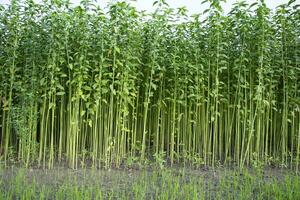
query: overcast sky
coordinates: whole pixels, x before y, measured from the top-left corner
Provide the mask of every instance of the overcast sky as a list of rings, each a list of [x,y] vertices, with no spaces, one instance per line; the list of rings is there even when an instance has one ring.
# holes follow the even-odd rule
[[[188,10],[190,14],[199,13],[204,11],[207,7],[203,5],[201,5],[202,0],[166,0],[166,1],[171,7],[176,8],[185,6]],[[134,1],[131,1],[133,5],[135,5],[138,10],[142,10],[153,11],[152,5],[154,1],[155,0],[138,0]],[[276,7],[281,4],[286,3],[290,0],[265,0],[268,7],[272,9],[276,8]],[[223,8],[226,14],[231,8],[231,5],[238,0],[228,0],[226,1],[228,2],[224,3]],[[111,0],[97,0],[102,7],[106,7],[104,6]],[[10,0],[0,0],[1,5],[2,4],[8,4]],[[71,0],[72,3],[77,4],[81,1],[79,0]],[[247,0],[248,3],[251,4],[255,2],[257,0]],[[300,3],[300,0],[297,0],[296,3]],[[36,0],[37,2],[41,0]]]

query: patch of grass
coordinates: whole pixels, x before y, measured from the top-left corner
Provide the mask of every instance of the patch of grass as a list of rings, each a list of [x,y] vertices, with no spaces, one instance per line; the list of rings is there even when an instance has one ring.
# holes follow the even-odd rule
[[[27,169],[18,169],[12,170],[6,169],[1,172],[0,199],[78,199],[183,199],[223,199],[259,199],[263,200],[268,199],[280,199],[291,200],[300,198],[300,180],[298,176],[291,172],[270,170],[258,175],[254,171],[248,170],[230,170],[222,169],[211,171],[202,171],[194,170],[165,168],[165,169],[151,171],[147,170],[131,172],[127,171],[106,171],[90,170],[84,171],[64,170],[59,173],[66,175],[58,181],[60,174],[53,170],[49,174]],[[10,177],[3,178],[12,172]],[[41,180],[42,175],[47,177]]]

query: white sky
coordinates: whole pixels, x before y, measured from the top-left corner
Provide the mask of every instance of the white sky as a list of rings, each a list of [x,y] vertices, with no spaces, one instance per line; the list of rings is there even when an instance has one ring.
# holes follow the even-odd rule
[[[190,15],[191,14],[200,13],[207,9],[207,6],[201,5],[202,0],[166,0],[166,1],[170,6],[171,7],[176,8],[185,6],[188,10]],[[155,0],[138,0],[134,1],[129,1],[139,10],[153,11],[153,9],[152,5],[154,1]],[[286,3],[290,0],[265,0],[266,3],[268,7],[272,9],[276,8],[276,7],[281,4]],[[226,14],[229,10],[230,10],[233,3],[237,1],[238,0],[227,0],[227,2],[222,6]],[[104,8],[110,0],[97,0],[98,3]],[[10,0],[0,0],[1,5],[2,4],[8,4]],[[70,1],[76,5],[81,1],[79,0],[72,0]],[[248,4],[252,4],[253,3],[257,1],[255,0],[247,0]],[[296,3],[300,3],[300,0],[296,0]],[[41,1],[39,0],[35,0],[36,2]]]

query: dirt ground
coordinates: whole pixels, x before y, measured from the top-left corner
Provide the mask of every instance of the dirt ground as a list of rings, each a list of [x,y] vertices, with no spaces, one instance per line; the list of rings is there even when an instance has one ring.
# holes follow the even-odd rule
[[[20,172],[24,173],[24,177],[26,177],[26,181],[30,183],[34,180],[39,185],[43,185],[55,187],[63,184],[67,182],[80,186],[99,185],[103,188],[112,189],[124,189],[129,186],[143,176],[151,176],[155,173],[156,175],[163,171],[161,170],[146,169],[141,170],[135,169],[113,169],[109,170],[89,169],[82,169],[74,170],[63,167],[56,167],[52,169],[26,169],[15,167],[8,168],[4,168],[0,169],[0,178],[3,183],[7,183],[14,179]],[[221,177],[228,176],[240,176],[241,178],[245,175],[244,171],[233,169],[222,168],[213,170],[213,169],[206,170],[184,169],[168,168],[162,170],[172,174],[175,177],[184,177],[183,180],[188,182],[190,178],[198,178],[202,180],[209,180],[217,183]],[[270,179],[280,181],[288,174],[294,174],[294,172],[286,169],[270,168],[260,172],[260,176],[266,181]],[[256,177],[258,172],[252,169],[247,169],[246,173]]]

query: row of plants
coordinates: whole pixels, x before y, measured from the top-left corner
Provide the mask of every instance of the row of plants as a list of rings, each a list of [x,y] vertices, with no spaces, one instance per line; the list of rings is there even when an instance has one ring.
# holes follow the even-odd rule
[[[89,0],[83,0],[79,6],[72,6],[68,0],[46,0],[40,3],[30,0],[12,0],[8,6],[0,6],[0,127],[2,160],[7,164],[13,158],[28,166],[32,164],[52,168],[56,162],[66,161],[71,168],[78,168],[81,161],[89,161],[93,167],[103,167],[120,166],[125,159],[137,158],[143,161],[152,157],[165,160],[171,164],[186,162],[214,167],[218,163],[243,167],[254,162],[273,163],[299,170],[300,142],[300,69],[299,64],[300,18],[299,5],[293,0],[271,11],[262,0],[250,5],[245,1],[237,1],[227,16],[223,13],[220,0],[207,0],[198,6],[209,6],[203,13],[188,17],[186,8],[172,9],[164,0],[154,1],[155,12],[151,13],[137,11],[130,3],[123,1],[112,3],[104,10]]]

